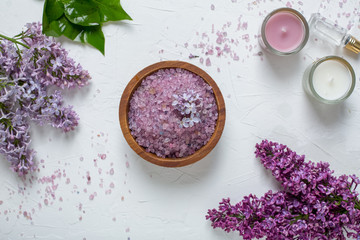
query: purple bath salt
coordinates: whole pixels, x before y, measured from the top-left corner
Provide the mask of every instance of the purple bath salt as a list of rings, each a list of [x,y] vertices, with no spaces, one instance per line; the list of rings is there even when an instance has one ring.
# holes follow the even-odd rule
[[[138,143],[148,151],[164,158],[177,158],[189,156],[206,144],[214,132],[218,115],[217,106],[212,88],[199,76],[189,71],[179,68],[172,68],[158,70],[145,78],[134,93],[130,101],[129,111],[128,115],[129,119],[129,126],[132,135]]]

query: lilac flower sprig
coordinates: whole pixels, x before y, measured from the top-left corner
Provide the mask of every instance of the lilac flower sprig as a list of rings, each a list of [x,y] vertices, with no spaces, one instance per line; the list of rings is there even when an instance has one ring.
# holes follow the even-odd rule
[[[196,93],[192,90],[188,90],[190,91],[185,92],[182,94],[174,94],[173,96],[175,100],[172,102],[172,106],[177,110],[178,110],[183,117],[179,122],[180,127],[184,127],[186,128],[194,126],[194,124],[201,122],[200,115],[203,105],[200,97],[198,93]]]
[[[284,145],[267,141],[263,141],[261,144],[257,144],[255,154],[261,161],[266,169],[270,169],[273,175],[282,185],[284,189],[312,204],[319,198],[335,198],[352,199],[357,198],[358,194],[354,191],[360,182],[358,178],[354,175],[348,176],[344,175],[337,178],[329,168],[329,163],[319,162],[321,163],[306,162],[304,161],[305,157],[298,155]]]
[[[79,64],[75,64],[74,60],[69,57],[67,51],[51,38],[44,36],[41,32],[41,25],[38,23],[26,24],[26,30],[12,38],[0,34],[0,136],[1,140],[0,147],[0,153],[4,155],[10,163],[13,170],[21,175],[25,174],[36,169],[36,165],[34,161],[35,152],[30,147],[29,120],[34,121],[40,125],[49,124],[66,132],[73,130],[78,124],[79,119],[75,111],[72,110],[72,106],[64,106],[63,101],[62,92],[52,88],[57,87],[63,89],[68,88],[82,87],[88,84],[90,77],[87,71],[82,69]]]
[[[265,168],[271,170],[272,174],[283,186],[284,190],[273,193],[270,191],[260,198],[250,195],[235,205],[231,205],[229,199],[224,199],[220,204],[219,209],[209,210],[206,218],[212,221],[212,226],[221,228],[227,231],[238,231],[246,239],[266,237],[270,239],[345,239],[345,237],[356,238],[360,232],[360,203],[356,189],[360,181],[355,175],[335,177],[330,169],[328,163],[321,163],[305,162],[305,157],[299,155],[284,145],[265,140],[256,145],[255,154],[261,161]]]

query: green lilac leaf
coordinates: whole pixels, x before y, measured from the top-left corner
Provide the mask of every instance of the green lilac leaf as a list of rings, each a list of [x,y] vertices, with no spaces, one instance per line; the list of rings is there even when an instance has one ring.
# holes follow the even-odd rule
[[[73,40],[77,39],[82,30],[82,27],[71,23],[64,15],[59,19],[55,21],[49,22],[48,21],[47,25],[44,24],[44,20],[48,20],[46,18],[44,19],[43,17],[43,33],[49,36],[60,37],[62,34],[72,40]]]
[[[96,26],[86,27],[77,25],[72,23],[63,15],[61,18],[48,24],[48,28],[44,29],[43,27],[43,32],[47,35],[57,37],[63,35],[72,40],[79,41],[83,43],[87,43],[96,48],[104,55],[105,42],[105,38],[100,26]]]
[[[97,49],[104,55],[105,55],[105,38],[100,26],[94,26],[92,27],[86,27],[86,30],[81,33],[80,38],[81,41],[84,42],[88,43]]]
[[[125,20],[132,20],[131,18],[124,10],[121,6],[119,0],[45,0],[43,13],[42,28],[43,33],[49,36],[59,37],[63,35],[72,40],[90,44],[104,54],[105,42],[105,38],[101,28],[103,22]]]
[[[64,7],[63,3],[59,0],[45,0],[44,9],[44,15],[46,15],[48,19],[49,22],[51,22],[58,19],[63,15],[64,11]]]
[[[65,14],[69,21],[75,24],[83,26],[91,26],[100,25],[105,22],[111,21],[128,20],[132,20],[131,18],[124,10],[121,6],[119,0],[62,0],[64,4],[64,10]]]
[[[43,32],[44,33],[48,35],[55,36],[55,32],[53,32],[49,25],[50,25],[50,23],[60,18],[64,13],[64,7],[62,3],[58,0],[45,0],[43,12],[42,24]],[[48,34],[51,32],[52,32],[52,34]]]

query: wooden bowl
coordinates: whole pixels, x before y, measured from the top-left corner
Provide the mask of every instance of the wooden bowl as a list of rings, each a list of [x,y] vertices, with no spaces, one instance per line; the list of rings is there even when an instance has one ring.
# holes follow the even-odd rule
[[[135,75],[128,84],[123,93],[120,101],[119,114],[120,125],[124,136],[131,148],[142,158],[154,164],[165,167],[179,167],[191,164],[205,157],[215,146],[219,140],[223,131],[225,123],[225,117],[226,113],[224,100],[220,90],[213,79],[203,70],[189,63],[178,61],[165,61],[156,63],[145,68]],[[146,151],[143,147],[139,145],[131,134],[129,127],[128,120],[129,102],[134,92],[141,83],[144,78],[161,69],[165,69],[167,68],[182,68],[198,75],[208,84],[212,87],[217,105],[218,117],[214,133],[213,134],[207,144],[202,147],[194,153],[186,157],[178,158],[163,158],[159,157],[155,154]]]

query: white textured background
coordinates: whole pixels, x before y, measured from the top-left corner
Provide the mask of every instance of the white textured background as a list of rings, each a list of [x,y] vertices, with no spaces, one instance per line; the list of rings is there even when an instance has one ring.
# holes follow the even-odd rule
[[[236,232],[228,234],[220,230],[213,230],[205,217],[208,208],[215,208],[223,197],[230,197],[234,203],[251,193],[261,195],[269,189],[278,189],[277,185],[270,173],[265,171],[253,154],[255,144],[265,138],[283,143],[314,161],[329,161],[336,174],[360,174],[360,85],[358,76],[354,93],[345,103],[334,106],[323,105],[310,100],[303,91],[301,81],[304,70],[316,58],[335,54],[343,57],[353,65],[356,73],[360,77],[360,61],[358,56],[330,46],[310,41],[300,53],[291,57],[278,57],[260,53],[257,36],[263,17],[274,8],[289,6],[301,11],[308,20],[312,12],[319,12],[349,29],[360,38],[359,12],[360,4],[359,0],[304,1],[250,0],[145,0],[123,0],[122,5],[134,20],[130,22],[107,24],[103,29],[106,36],[106,57],[90,47],[59,39],[73,58],[89,71],[92,77],[91,85],[83,89],[67,92],[65,101],[74,106],[81,119],[77,130],[66,135],[47,127],[32,126],[33,147],[37,152],[40,171],[24,182],[8,169],[8,164],[2,157],[0,163],[0,239],[77,239],[81,240],[114,239],[125,240],[240,239]],[[118,120],[118,106],[122,92],[130,79],[145,66],[163,60],[178,60],[187,61],[202,68],[211,75],[221,89],[226,102],[227,118],[224,133],[216,148],[204,159],[190,166],[176,169],[169,169],[156,166],[141,159],[130,149],[122,135]],[[41,21],[43,0],[0,0],[0,32],[10,36],[17,34],[27,22]],[[225,46],[216,42],[218,32],[227,32],[229,51],[218,57],[205,55],[204,49]],[[188,59],[190,53],[201,58]],[[205,66],[207,57],[212,66]]]

